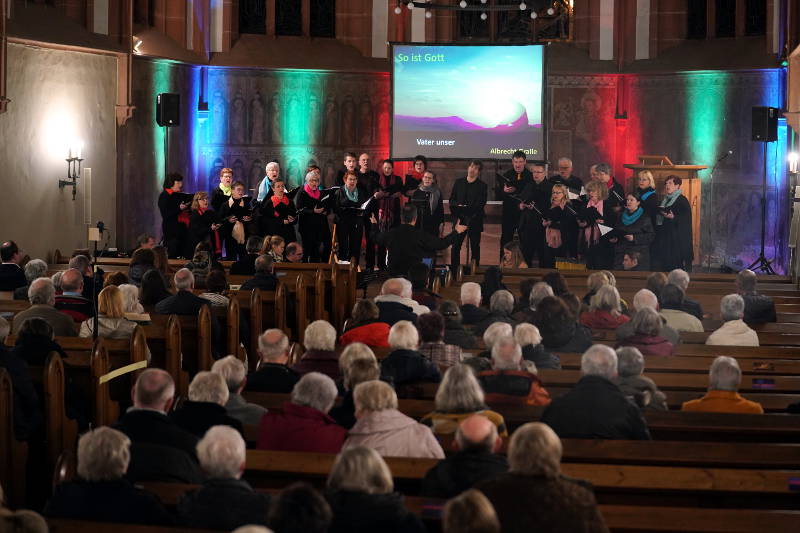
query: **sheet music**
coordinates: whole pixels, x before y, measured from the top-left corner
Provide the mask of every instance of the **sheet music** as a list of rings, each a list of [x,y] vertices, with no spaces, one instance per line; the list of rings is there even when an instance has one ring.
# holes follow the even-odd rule
[[[598,227],[601,233],[601,236],[604,236],[611,231],[614,229],[610,227],[602,224],[598,224]]]
[[[578,194],[576,194],[571,191],[568,192],[568,197],[570,200],[574,200],[578,199],[580,195]]]
[[[359,208],[363,210],[365,210],[371,202],[373,198],[374,197],[370,197],[369,199],[362,204]]]

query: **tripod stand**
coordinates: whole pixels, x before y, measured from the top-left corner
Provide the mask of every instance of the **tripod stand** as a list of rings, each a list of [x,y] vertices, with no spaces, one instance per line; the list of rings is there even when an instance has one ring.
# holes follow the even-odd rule
[[[767,259],[765,256],[766,217],[767,171],[767,141],[763,141],[763,166],[762,187],[761,210],[761,229],[760,254],[747,269],[755,271],[760,271],[766,274],[776,274],[771,266],[772,261]]]

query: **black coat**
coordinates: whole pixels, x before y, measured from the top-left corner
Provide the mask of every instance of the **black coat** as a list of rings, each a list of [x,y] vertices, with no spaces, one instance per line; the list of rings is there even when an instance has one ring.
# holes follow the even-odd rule
[[[459,451],[441,460],[427,472],[422,482],[421,495],[425,497],[448,499],[454,497],[471,488],[479,482],[493,478],[498,475],[507,472],[509,467],[505,456],[481,451]]]
[[[210,206],[215,212],[219,212],[222,206],[231,198],[231,194],[226,194],[217,186],[213,191],[211,195],[210,202]]]
[[[342,402],[330,410],[329,416],[335,420],[337,424],[349,430],[356,424],[354,397],[352,391],[346,391],[342,398]]]
[[[170,194],[164,189],[160,194],[158,200],[158,206],[162,219],[162,232],[165,240],[180,236],[185,230],[185,226],[177,220],[181,212],[180,203],[191,203],[191,195],[179,192],[174,192]]]
[[[649,187],[645,189],[638,188],[633,192],[641,198],[645,194],[651,191],[653,191],[646,199],[640,200],[641,206],[645,211],[645,215],[650,218],[654,229],[656,226],[656,217],[659,211],[658,207],[659,203],[658,196],[652,187]]]
[[[543,413],[541,422],[548,424],[561,438],[589,438],[635,440],[650,440],[650,434],[639,409],[627,399],[616,385],[607,379],[594,375],[588,375],[581,378],[569,392],[553,400]]]
[[[228,416],[225,407],[215,403],[209,402],[200,402],[188,400],[183,403],[179,409],[170,413],[169,418],[179,427],[201,439],[209,429],[216,425],[226,425],[234,428],[243,434],[243,428],[242,424],[238,419]]]
[[[254,277],[246,281],[241,285],[240,290],[250,290],[258,288],[260,290],[272,291],[277,287],[278,279],[273,273],[265,272],[259,272],[254,275]]]
[[[655,239],[655,234],[651,220],[643,209],[642,215],[634,222],[628,225],[624,224],[622,216],[619,219],[614,232],[617,239],[615,246],[615,251],[614,268],[618,270],[623,270],[623,259],[625,254],[637,251],[640,255],[639,264],[643,270],[650,270],[650,246]],[[634,241],[628,241],[624,236],[626,235],[633,235]]]
[[[672,219],[664,218],[662,224],[656,227],[657,237],[656,247],[660,257],[660,265],[663,270],[668,271],[678,268],[683,268],[693,260],[692,221],[692,214],[691,207],[687,198],[681,194],[668,209],[676,216]]]
[[[479,179],[472,183],[468,182],[466,177],[455,180],[449,200],[450,209],[451,213],[463,223],[469,226],[471,231],[482,231],[485,213],[484,209],[488,199],[488,188],[487,184]]]
[[[410,224],[401,224],[385,232],[379,233],[376,228],[373,232],[373,238],[378,244],[386,247],[388,251],[388,270],[392,275],[401,276],[407,275],[410,267],[421,262],[424,257],[431,257],[437,250],[441,250],[453,244],[458,234],[454,231],[444,238],[440,238]]]
[[[43,414],[36,389],[31,378],[31,372],[26,362],[4,346],[0,346],[0,368],[5,368],[9,375],[13,389],[14,415],[14,436],[19,440],[25,440],[40,427],[43,421]]]
[[[173,519],[167,512],[158,497],[142,489],[133,486],[129,481],[121,480],[90,482],[80,480],[61,484],[56,487],[53,496],[44,509],[45,516],[55,518],[151,525],[172,525]]]
[[[398,493],[378,494],[369,494],[362,492],[341,490],[329,492],[326,496],[333,512],[333,520],[327,533],[371,533],[375,532],[398,533],[425,533],[427,530],[418,517],[406,509],[402,495]]]
[[[544,214],[551,204],[552,184],[548,179],[544,179],[538,183],[531,181],[522,192],[520,198],[527,204],[534,203],[537,209]],[[524,233],[543,233],[542,217],[533,209],[526,209],[521,211],[520,226],[520,230]],[[519,209],[519,202],[516,207]]]
[[[482,337],[487,328],[495,322],[503,322],[515,326],[517,323],[511,315],[497,312],[489,312],[489,314],[482,320],[477,323],[473,326],[473,334],[477,337]]]
[[[477,348],[477,342],[475,336],[470,332],[466,330],[462,324],[446,320],[444,336],[444,343],[447,344],[459,346],[463,349],[472,349]]]
[[[245,235],[247,235],[252,221],[253,214],[248,197],[241,197],[238,201],[234,201],[232,206],[230,202],[225,202],[217,212],[218,216],[218,221],[222,224],[222,228],[226,234],[230,234],[235,224],[228,219],[233,216],[244,224],[245,228]],[[243,217],[251,217],[251,222],[245,222]]]
[[[241,259],[231,264],[229,275],[255,275],[255,261],[259,256],[259,254],[248,254]]]
[[[211,305],[209,300],[197,296],[186,290],[178,290],[175,294],[160,301],[156,304],[155,309],[156,313],[161,314],[170,314],[192,316],[196,316],[203,305],[208,306],[211,311]],[[220,325],[215,312],[210,312],[210,321],[212,333],[212,350],[217,354],[221,353],[224,349],[224,342]]]
[[[385,322],[391,326],[402,320],[406,320],[416,324],[417,316],[410,307],[398,302],[387,301],[385,302],[376,302],[379,312],[378,322]]]
[[[395,385],[418,382],[439,382],[441,378],[440,372],[437,366],[417,351],[404,349],[396,349],[380,362],[382,379]]]
[[[13,291],[17,288],[27,286],[28,283],[23,270],[19,265],[11,263],[4,264],[0,264],[0,291]]]
[[[177,506],[178,523],[187,527],[231,531],[239,527],[249,524],[266,526],[266,519],[271,497],[266,494],[255,492],[246,481],[233,479],[209,479],[198,489],[182,494]]]
[[[186,453],[192,458],[196,458],[196,447],[198,440],[196,436],[178,427],[166,414],[151,410],[136,409],[126,412],[113,427],[124,433],[134,442],[144,442],[176,448]]]
[[[694,316],[702,321],[704,319],[702,307],[700,303],[694,300],[687,297],[684,297],[682,306],[682,310]]]
[[[542,345],[549,350],[561,352],[582,353],[593,344],[591,330],[585,326],[571,320],[559,322],[558,323],[553,320],[539,320],[538,315],[533,324],[539,328],[542,338]]]
[[[418,210],[417,226],[429,233],[438,236],[440,227],[444,220],[444,216],[443,197],[439,188],[439,197],[434,209],[431,209],[428,192],[417,189],[412,193],[411,200]]]
[[[559,356],[546,350],[543,344],[536,345],[526,345],[522,350],[523,359],[531,361],[536,365],[537,369],[561,369],[560,360]]]
[[[211,229],[212,224],[217,223],[218,218],[215,212],[206,209],[202,214],[197,210],[193,210],[190,216],[189,232],[188,237],[191,244],[191,251],[193,252],[196,245],[201,242],[212,242],[212,251],[215,247],[213,237],[213,233]]]
[[[505,179],[497,179],[495,185],[495,199],[503,201],[503,210],[502,219],[504,224],[511,222],[518,222],[520,217],[519,202],[519,197],[528,185],[533,182],[533,174],[525,167],[522,173],[517,174],[512,167],[501,176]],[[506,185],[515,187],[516,191],[508,193],[503,192]],[[515,196],[518,198],[511,198]]]
[[[348,198],[344,186],[337,190],[333,199],[334,212],[336,213],[336,220],[337,224],[353,225],[363,223],[363,218],[364,212],[361,211],[360,206],[364,204],[370,197],[367,192],[363,187],[357,185],[356,189],[358,193],[356,202]],[[371,208],[374,201],[367,207]]]
[[[280,393],[291,393],[295,384],[300,380],[300,375],[286,365],[273,363],[262,363],[256,372],[252,372],[247,376],[246,391]]]
[[[278,235],[284,238],[286,244],[296,241],[295,226],[298,222],[297,209],[292,201],[286,196],[288,203],[279,203],[273,206],[272,199],[274,195],[262,203],[260,215],[261,219],[260,225],[262,233],[266,235]],[[293,217],[293,222],[289,222],[289,217]]]
[[[470,304],[465,304],[460,307],[462,318],[462,324],[467,325],[474,325],[486,319],[489,314],[489,311],[483,308]]]
[[[195,458],[183,450],[170,446],[141,441],[132,441],[130,449],[131,458],[125,478],[132,483],[151,482],[181,483],[192,484],[202,483],[203,474]]]
[[[774,301],[768,296],[755,292],[751,293],[741,295],[745,301],[744,321],[749,324],[756,324],[777,321],[775,306]]]
[[[560,184],[566,185],[568,187],[569,191],[575,194],[579,194],[584,185],[582,179],[574,175],[570,175],[567,179],[562,178],[558,173],[548,178],[553,185]]]
[[[336,191],[324,190],[320,191],[320,196],[319,200],[313,198],[302,188],[295,197],[295,203],[299,219],[298,226],[301,235],[314,235],[321,240],[323,239],[323,234],[328,236],[326,240],[330,240],[330,229],[327,215],[333,202],[334,196]],[[323,207],[326,209],[321,213],[315,213],[313,209]],[[327,199],[323,201],[327,195]]]

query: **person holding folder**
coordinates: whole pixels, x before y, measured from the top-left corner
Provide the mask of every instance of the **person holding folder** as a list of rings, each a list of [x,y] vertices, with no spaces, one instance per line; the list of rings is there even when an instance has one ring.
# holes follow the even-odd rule
[[[232,184],[231,191],[231,196],[227,202],[222,205],[218,214],[219,220],[225,232],[231,235],[234,245],[231,250],[226,250],[229,260],[240,260],[247,256],[245,245],[246,239],[252,232],[253,214],[248,197],[244,196],[245,186],[242,182],[237,181]]]
[[[552,187],[550,207],[543,211],[544,219],[542,223],[545,228],[545,242],[547,246],[547,260],[545,266],[540,263],[540,267],[555,268],[555,258],[564,258],[569,257],[569,243],[571,238],[571,234],[577,212],[572,205],[569,199],[569,188],[563,184],[557,184]]]
[[[480,240],[483,229],[484,215],[484,209],[488,199],[488,187],[486,183],[479,179],[483,163],[479,160],[474,160],[469,164],[466,177],[455,180],[449,200],[450,209],[456,225],[460,224],[469,227],[465,233],[459,233],[451,248],[451,267],[454,271],[460,264],[460,253],[465,236],[469,236],[470,245],[472,256],[476,263],[480,263]]]
[[[588,198],[587,205],[578,213],[579,239],[579,249],[585,260],[587,268],[594,270],[612,269],[614,260],[614,248],[609,239],[613,237],[610,233],[616,223],[617,217],[613,207],[617,204],[608,198],[609,189],[603,181],[593,180],[585,186]]]
[[[338,243],[338,251],[337,255],[340,260],[354,260],[357,264],[360,260],[361,244],[364,228],[364,214],[369,205],[371,199],[363,188],[358,185],[357,173],[348,171],[343,178],[344,185],[336,191],[334,199],[334,210],[336,214],[336,232]]]
[[[538,258],[538,266],[542,268],[548,268],[552,261],[545,239],[544,213],[551,206],[552,186],[551,182],[547,179],[545,165],[541,163],[535,163],[532,167],[533,180],[526,187],[518,198],[518,209],[521,213],[520,224],[520,242],[525,262],[532,267],[534,258]]]
[[[501,175],[497,175],[497,179],[495,187],[495,198],[503,201],[501,233],[500,243],[502,256],[502,247],[513,241],[515,232],[519,229],[521,214],[518,197],[533,180],[532,173],[526,168],[527,156],[522,150],[517,150],[512,156],[512,168]]]
[[[295,226],[297,219],[297,210],[292,200],[286,190],[286,185],[282,178],[278,177],[272,181],[272,190],[273,194],[267,198],[262,206],[261,211],[262,222],[260,227],[265,228],[264,234],[273,236],[278,235],[282,237],[287,245],[292,242],[296,242]]]
[[[299,219],[299,230],[303,244],[304,255],[303,262],[327,262],[330,251],[331,238],[327,215],[335,190],[324,191],[319,188],[320,178],[317,172],[310,170],[305,177],[305,184],[295,198],[295,202]]]
[[[650,258],[649,249],[650,245],[655,239],[655,232],[651,220],[647,214],[638,195],[634,193],[627,193],[626,198],[626,208],[623,212],[615,228],[615,235],[610,239],[611,243],[615,244],[614,269],[619,270],[624,268],[623,261],[625,255],[634,252],[638,252],[639,256],[638,264],[641,270],[650,270]]]
[[[194,196],[182,193],[183,181],[183,176],[177,173],[172,173],[167,175],[163,183],[163,190],[158,197],[158,206],[162,219],[162,234],[164,244],[168,251],[169,257],[176,258],[183,255],[186,241],[188,237],[188,230],[190,222],[190,207]]]

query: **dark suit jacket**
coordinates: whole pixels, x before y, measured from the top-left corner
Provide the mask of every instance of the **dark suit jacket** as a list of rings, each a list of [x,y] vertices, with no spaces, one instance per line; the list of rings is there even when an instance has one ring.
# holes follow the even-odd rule
[[[175,448],[184,451],[191,457],[196,459],[196,447],[198,440],[196,436],[180,428],[164,413],[152,410],[140,409],[134,409],[125,413],[114,426],[128,436],[132,442],[146,442]]]
[[[251,290],[256,288],[269,291],[275,290],[277,285],[278,279],[273,273],[260,272],[253,275],[255,276],[241,285],[240,290]]]
[[[180,290],[174,295],[166,298],[157,303],[155,309],[158,314],[171,314],[191,316],[196,316],[202,305],[210,306],[210,301],[195,295],[188,291],[184,290]],[[216,356],[224,352],[224,341],[219,323],[214,312],[211,312],[212,348]]]
[[[371,235],[374,241],[388,249],[388,270],[393,275],[406,276],[411,266],[421,262],[423,258],[432,256],[437,250],[441,250],[451,245],[458,234],[454,231],[444,238],[440,238],[425,231],[421,228],[406,224],[402,224],[382,233],[378,233],[377,226]]]
[[[123,523],[154,525],[171,525],[173,520],[156,496],[142,489],[134,487],[129,481],[121,479],[112,481],[89,482],[81,480],[64,483],[57,486],[51,499],[45,508],[44,513],[48,517]]]
[[[702,321],[703,319],[703,311],[700,303],[692,299],[685,297],[683,303],[683,308],[682,310],[696,317]]]
[[[769,322],[777,322],[775,306],[774,301],[768,296],[755,292],[742,295],[745,303],[744,321],[749,324],[755,324]]]
[[[0,264],[0,291],[14,291],[16,288],[26,286],[28,283],[23,270],[20,266],[12,263]]]
[[[169,418],[179,427],[201,439],[209,429],[216,425],[226,425],[234,428],[243,434],[243,427],[240,421],[227,415],[226,407],[210,402],[198,402],[186,400],[179,409],[170,413]]]
[[[387,301],[388,302],[375,302],[379,310],[379,316],[378,321],[387,323],[391,326],[402,320],[406,320],[416,324],[417,319],[417,315],[413,312],[412,308],[402,304],[403,303]]]
[[[255,261],[259,254],[248,254],[241,259],[233,263],[230,268],[230,275],[255,275]]]
[[[297,372],[282,364],[270,363],[264,363],[262,362],[258,370],[247,375],[245,390],[259,392],[286,393],[292,392],[293,387],[299,381],[300,376]]]
[[[485,213],[484,209],[488,199],[488,185],[479,179],[471,184],[464,178],[460,178],[454,182],[449,201],[451,213],[456,216],[464,222],[468,222],[471,231],[482,231]],[[455,207],[459,205],[464,205],[464,207]]]
[[[132,441],[130,449],[131,460],[125,478],[134,483],[151,481],[158,482],[195,484],[203,482],[203,474],[196,460],[183,450],[170,446],[141,441]]]
[[[11,380],[14,394],[13,400],[14,404],[14,436],[19,440],[25,440],[42,423],[43,419],[42,409],[39,403],[39,398],[33,383],[30,370],[26,362],[4,346],[0,346],[0,368],[6,368]]]
[[[198,489],[184,494],[180,499],[177,506],[178,522],[186,527],[215,529],[231,531],[241,526],[249,524],[266,525],[266,517],[270,502],[270,495],[255,492],[246,481],[233,479],[209,479]]]

